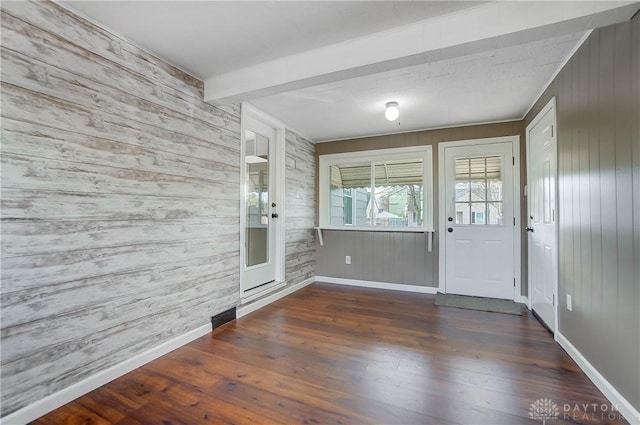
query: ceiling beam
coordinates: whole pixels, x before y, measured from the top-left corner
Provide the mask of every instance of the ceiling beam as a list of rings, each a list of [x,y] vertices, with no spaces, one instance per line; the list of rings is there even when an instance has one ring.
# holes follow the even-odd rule
[[[514,1],[488,3],[454,13],[335,44],[259,64],[205,79],[204,101],[215,103],[237,102],[251,99],[377,73],[529,42],[560,35],[579,32],[628,20],[640,8],[640,3],[625,1],[545,2],[524,2]]]

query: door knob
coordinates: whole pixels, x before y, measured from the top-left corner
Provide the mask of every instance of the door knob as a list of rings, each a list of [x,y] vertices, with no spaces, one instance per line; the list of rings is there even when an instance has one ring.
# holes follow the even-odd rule
[[[534,229],[530,227],[526,227],[525,230],[525,231],[530,232],[534,232]]]
[[[276,213],[272,213],[271,216],[273,218],[277,218],[280,216]]]
[[[453,228],[451,227],[450,227],[446,230],[449,232],[453,232]]]

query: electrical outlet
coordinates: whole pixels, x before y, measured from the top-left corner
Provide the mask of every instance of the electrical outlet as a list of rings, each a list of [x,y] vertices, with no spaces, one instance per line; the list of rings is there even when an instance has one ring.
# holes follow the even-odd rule
[[[566,299],[567,306],[567,310],[572,311],[572,298],[570,294],[567,294]]]
[[[351,256],[347,256],[349,255],[345,256],[345,264],[350,265],[351,263]]]

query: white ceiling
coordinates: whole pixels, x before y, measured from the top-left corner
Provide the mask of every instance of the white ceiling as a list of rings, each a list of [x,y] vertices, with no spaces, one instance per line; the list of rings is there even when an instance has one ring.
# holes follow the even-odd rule
[[[205,100],[213,103],[246,100],[315,141],[321,141],[455,125],[520,119],[589,29],[629,19],[639,7],[638,2],[560,2],[358,1],[121,1],[64,1],[65,5],[199,77],[205,81]],[[383,118],[384,103],[393,100],[400,102],[401,118],[392,124]]]
[[[325,46],[399,26],[480,5],[487,2],[463,1],[458,2],[396,1],[114,1],[83,1],[63,1],[67,5],[132,41],[158,54],[202,79],[243,68],[247,66]]]
[[[521,119],[555,72],[580,39],[582,33],[557,37],[419,65],[255,99],[251,103],[276,117],[285,117],[294,128],[304,129],[306,135],[316,141],[323,141],[362,136],[362,128],[370,135],[469,124]],[[383,118],[384,103],[394,100],[400,103],[400,118],[392,123]]]

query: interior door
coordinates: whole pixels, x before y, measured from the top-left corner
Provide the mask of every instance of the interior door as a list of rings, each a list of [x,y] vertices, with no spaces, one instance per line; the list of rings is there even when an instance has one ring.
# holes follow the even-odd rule
[[[244,264],[242,288],[245,293],[275,281],[276,269],[276,238],[279,213],[275,193],[275,156],[276,133],[274,129],[254,119],[247,119],[244,124],[243,142],[244,146],[244,180],[245,184],[244,197]]]
[[[513,150],[511,142],[502,142],[479,145],[448,147],[444,149],[445,179],[445,215],[445,289],[447,293],[505,299],[514,299],[514,205],[513,182]]]
[[[528,263],[531,307],[538,316],[551,330],[555,332],[556,320],[555,306],[557,295],[556,206],[556,171],[557,163],[555,125],[555,108],[545,108],[538,119],[534,120],[533,125],[528,130],[528,153],[527,157],[528,181],[528,228]]]

